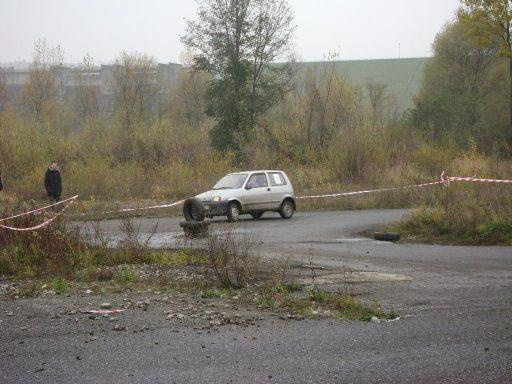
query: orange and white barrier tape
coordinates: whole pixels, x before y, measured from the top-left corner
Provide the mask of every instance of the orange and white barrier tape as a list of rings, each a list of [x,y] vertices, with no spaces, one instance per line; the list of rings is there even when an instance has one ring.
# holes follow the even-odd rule
[[[450,177],[445,175],[445,172],[443,172],[439,181],[405,186],[401,187],[397,187],[378,189],[357,191],[351,192],[342,192],[338,193],[317,195],[303,196],[295,197],[298,199],[306,199],[323,198],[336,197],[349,196],[372,193],[379,192],[395,191],[408,189],[421,188],[429,186],[438,185],[447,185],[453,181],[484,183],[512,184],[512,180],[500,179],[488,179],[472,177]]]
[[[447,181],[451,182],[454,181],[471,182],[480,183],[488,183],[507,184],[512,184],[512,180],[500,179],[488,179],[484,178],[466,177],[449,177],[448,176]]]
[[[101,215],[124,212],[130,212],[142,210],[150,210],[163,208],[167,208],[175,206],[182,204],[185,200],[176,201],[176,202],[160,205],[145,207],[131,208],[127,208],[99,213]],[[84,215],[86,214],[81,214]]]
[[[5,218],[0,219],[0,222],[4,222],[13,219],[29,215],[34,213],[38,213],[46,210],[50,208],[64,204],[70,201],[74,201],[78,198],[78,194],[74,196],[69,198],[49,205],[16,215]]]
[[[97,213],[82,213],[66,214],[66,216],[80,216],[95,215],[93,214],[100,215],[106,215],[116,213],[122,213],[138,211],[147,210],[151,210],[165,208],[173,207],[181,204],[185,201],[184,199],[171,203],[146,207],[126,208],[115,210],[108,211]]]
[[[70,198],[63,201],[68,203],[58,212],[50,218],[42,223],[31,227],[25,228],[21,228],[4,225],[0,223],[0,228],[6,229],[8,230],[21,232],[32,231],[40,229],[47,226],[51,223],[65,211],[69,206],[75,202],[79,195]],[[7,218],[0,220],[4,221],[12,219],[17,217],[21,217],[35,212],[40,212],[45,209],[52,207],[60,204],[52,204],[52,205],[38,209],[33,211],[27,212]]]
[[[327,198],[358,195],[371,193],[393,191],[420,188],[437,185],[449,185],[449,183],[457,181],[464,182],[487,183],[508,184],[512,184],[512,180],[500,179],[491,179],[471,177],[456,177],[446,176],[444,171],[441,176],[440,180],[426,183],[397,187],[377,189],[335,193],[316,195],[299,196],[295,199],[304,199]],[[27,212],[19,214],[6,218],[0,219],[1,222],[44,211],[48,209],[59,205],[66,204],[62,210],[46,221],[40,224],[30,228],[16,228],[0,224],[0,228],[18,231],[30,231],[39,229],[45,227],[55,220],[58,216],[62,215],[67,208],[78,199],[78,195],[72,197],[50,205]],[[173,207],[181,204],[185,201],[184,199],[171,203],[146,207],[128,208],[103,212],[98,215],[105,215],[109,214],[131,212],[143,210],[149,210]],[[86,212],[81,214],[73,214],[73,216],[86,216]]]
[[[329,194],[316,195],[302,196],[296,197],[296,199],[303,199],[324,198],[333,197],[350,196],[364,194],[379,192],[394,191],[402,190],[406,189],[419,188],[435,185],[445,184],[448,182],[441,179],[441,181],[412,185],[405,186],[401,187],[397,187],[380,189],[366,190],[350,192],[344,192]]]

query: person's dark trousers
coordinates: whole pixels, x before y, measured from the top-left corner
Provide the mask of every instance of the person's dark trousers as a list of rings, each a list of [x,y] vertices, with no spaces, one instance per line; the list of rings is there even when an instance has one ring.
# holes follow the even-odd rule
[[[60,196],[49,195],[48,197],[51,205],[52,204],[59,202],[61,200]],[[60,205],[50,208],[54,211],[52,212],[58,212],[61,208],[61,206]]]
[[[48,169],[45,174],[44,180],[44,184],[47,194],[49,198],[55,200],[59,201],[62,192],[62,188],[61,177],[59,170],[54,170]]]

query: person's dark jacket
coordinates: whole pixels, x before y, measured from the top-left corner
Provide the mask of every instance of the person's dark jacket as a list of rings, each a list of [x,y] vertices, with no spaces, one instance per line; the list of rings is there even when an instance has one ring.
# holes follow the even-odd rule
[[[60,170],[55,170],[47,169],[45,176],[44,182],[46,191],[48,196],[56,200],[59,200],[61,196],[62,188]]]

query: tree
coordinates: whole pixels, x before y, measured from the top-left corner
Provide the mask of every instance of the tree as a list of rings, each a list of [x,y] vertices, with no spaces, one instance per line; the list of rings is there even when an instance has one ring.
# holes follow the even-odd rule
[[[415,99],[415,106],[411,115],[414,126],[423,131],[427,138],[436,142],[450,140],[463,145],[467,144],[469,139],[476,139],[480,146],[490,148],[495,140],[504,138],[507,124],[503,119],[502,105],[497,104],[502,110],[493,110],[495,103],[494,96],[500,93],[499,80],[493,77],[498,68],[495,47],[483,47],[468,37],[467,23],[462,22],[463,14],[459,12],[454,22],[448,23],[436,37],[433,46],[433,56],[426,65],[419,95]]]
[[[0,112],[2,112],[7,103],[8,97],[8,93],[7,80],[5,75],[3,71],[1,69],[0,71]]]
[[[171,107],[175,115],[179,120],[184,122],[195,129],[199,128],[205,119],[205,97],[209,79],[209,75],[205,72],[185,69],[180,74],[177,84],[174,84],[171,91]]]
[[[60,99],[62,86],[59,84],[58,79],[52,71],[56,68],[63,66],[64,52],[60,46],[50,47],[44,38],[36,42],[35,47],[34,58],[30,68],[29,81],[25,84],[23,92],[23,104],[35,115],[37,119],[41,119],[44,109]]]
[[[307,68],[304,76],[303,95],[300,104],[304,113],[303,125],[306,132],[306,143],[310,150],[318,157],[326,157],[333,138],[342,128],[346,120],[346,116],[349,105],[353,99],[352,91],[348,85],[346,80],[342,73],[337,66],[338,55],[330,53],[327,57],[327,62],[315,70],[312,66]]]
[[[510,93],[509,98],[509,124],[510,126],[509,139],[512,140],[512,1],[508,0],[461,0],[465,6],[467,11],[463,16],[463,20],[466,24],[468,29],[469,35],[474,38],[480,46],[487,47],[492,47],[497,44],[499,56],[507,58],[509,63],[509,89]]]
[[[374,125],[381,120],[383,113],[384,106],[386,99],[386,91],[387,85],[373,80],[369,80],[366,84],[366,88],[368,93],[369,103],[371,114],[372,122]]]
[[[209,71],[212,76],[208,94],[207,113],[217,122],[211,133],[212,143],[219,149],[240,151],[240,142],[248,139],[262,116],[286,93],[291,68],[283,64],[272,64],[289,52],[289,44],[294,28],[292,14],[286,0],[199,0],[198,20],[187,20],[186,35],[181,39],[193,53],[193,68]]]
[[[158,79],[158,72],[156,62],[154,58],[145,54],[129,54],[123,51],[120,56],[116,61],[113,67],[110,82],[110,88],[114,96],[115,109],[120,115],[126,128],[130,129],[131,125],[137,120],[149,117],[149,113],[160,90],[160,85]]]
[[[94,62],[91,56],[87,54],[84,56],[82,64],[76,71],[77,87],[76,97],[77,101],[78,113],[82,121],[88,118],[97,118],[99,111],[99,97],[98,86],[95,81],[94,77],[95,75]]]
[[[120,162],[125,162],[132,159],[137,150],[137,129],[146,126],[152,117],[156,104],[156,99],[161,89],[161,84],[159,80],[157,64],[154,58],[145,54],[129,54],[123,51],[112,67],[109,82],[109,86],[114,98],[114,112],[117,117],[117,121],[113,128],[114,141],[112,151]]]

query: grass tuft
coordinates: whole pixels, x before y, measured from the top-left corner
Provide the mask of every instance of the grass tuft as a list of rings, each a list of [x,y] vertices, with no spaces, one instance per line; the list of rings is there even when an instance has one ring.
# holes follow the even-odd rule
[[[61,294],[68,293],[69,291],[69,287],[67,283],[64,279],[60,277],[56,277],[51,280],[50,284],[51,288],[56,292],[54,293]]]
[[[209,289],[206,289],[202,291],[201,291],[200,295],[202,298],[211,299],[222,299],[227,297],[229,293],[230,292],[226,289],[220,289],[213,288]]]
[[[127,268],[128,267],[122,267],[114,276],[114,280],[119,284],[123,284],[136,283],[140,280],[139,279],[138,275],[133,271]]]

